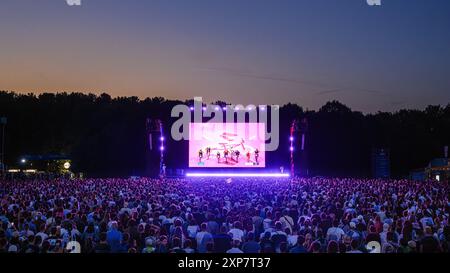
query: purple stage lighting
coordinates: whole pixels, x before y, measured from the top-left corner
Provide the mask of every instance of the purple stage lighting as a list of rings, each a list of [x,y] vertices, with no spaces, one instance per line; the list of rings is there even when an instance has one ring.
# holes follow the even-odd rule
[[[187,172],[186,177],[257,177],[272,178],[276,178],[289,177],[289,174],[285,173],[188,173]]]
[[[292,147],[290,147],[290,151],[293,151],[295,149]]]
[[[293,137],[290,137],[290,138],[291,143],[294,139]]]
[[[194,107],[191,106],[190,109],[192,111],[194,111]]]
[[[227,109],[227,107],[223,107],[223,110],[226,111]]]
[[[160,149],[162,151],[164,151],[164,146],[161,146]]]
[[[164,141],[164,137],[162,137],[161,136],[160,141]]]

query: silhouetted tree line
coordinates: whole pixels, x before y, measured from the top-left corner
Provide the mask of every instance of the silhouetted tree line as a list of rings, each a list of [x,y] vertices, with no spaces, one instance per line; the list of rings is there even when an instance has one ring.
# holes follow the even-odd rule
[[[167,168],[186,168],[188,148],[186,141],[176,142],[167,137],[171,124],[176,118],[170,117],[172,107],[181,103],[192,103],[166,99],[158,97],[141,100],[136,97],[122,97],[112,98],[107,94],[60,93],[56,94],[45,93],[37,96],[33,94],[21,94],[0,91],[0,115],[9,118],[6,130],[6,165],[17,166],[21,156],[29,154],[64,154],[72,157],[74,170],[93,176],[114,176],[143,175],[149,163],[148,138],[146,130],[146,122],[148,118],[162,120],[167,134],[166,155]],[[280,146],[278,152],[267,153],[267,166],[277,168],[282,165],[289,169],[289,130],[292,120],[307,117],[309,124],[309,129],[306,144],[310,173],[312,175],[347,176],[371,176],[371,153],[374,148],[386,148],[390,149],[392,173],[395,177],[407,175],[410,170],[424,167],[430,159],[443,156],[443,147],[449,144],[450,136],[450,103],[444,108],[440,106],[429,106],[424,110],[400,110],[394,113],[361,114],[336,101],[330,101],[317,111],[307,111],[295,104],[287,104],[280,108]]]

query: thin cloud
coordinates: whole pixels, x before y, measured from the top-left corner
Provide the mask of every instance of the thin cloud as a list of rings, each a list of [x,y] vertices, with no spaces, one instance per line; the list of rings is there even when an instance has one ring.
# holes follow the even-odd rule
[[[318,95],[324,95],[329,94],[342,92],[344,90],[338,89],[334,89],[330,90],[325,90],[317,92],[315,93]]]
[[[362,92],[372,94],[380,94],[385,93],[378,90],[362,88],[359,88],[351,86],[334,86],[330,84],[312,81],[296,79],[297,78],[282,77],[273,75],[252,73],[251,71],[240,70],[236,69],[219,67],[210,67],[206,68],[200,68],[208,71],[219,72],[223,72],[229,75],[233,76],[265,80],[283,82],[295,84],[304,85],[323,88],[332,88],[329,90],[327,90],[316,92],[317,95],[322,95],[334,93],[347,91]]]

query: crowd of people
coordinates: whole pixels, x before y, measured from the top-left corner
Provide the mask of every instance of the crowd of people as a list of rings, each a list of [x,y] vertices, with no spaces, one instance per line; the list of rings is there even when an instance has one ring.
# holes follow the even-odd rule
[[[141,178],[137,179],[97,179],[71,180],[61,179],[22,181],[0,181],[0,252],[35,253],[61,253],[74,251],[73,245],[79,245],[82,253],[363,253],[370,252],[393,253],[423,253],[450,252],[449,201],[448,182],[420,182],[405,180],[345,179],[317,178],[275,179],[158,179]]]

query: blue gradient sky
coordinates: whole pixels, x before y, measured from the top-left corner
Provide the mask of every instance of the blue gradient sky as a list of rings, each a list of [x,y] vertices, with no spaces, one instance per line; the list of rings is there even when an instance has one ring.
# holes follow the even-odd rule
[[[145,97],[162,96],[169,98],[187,99],[202,95],[206,101],[225,100],[233,103],[276,104],[294,102],[310,109],[316,109],[331,99],[337,99],[356,110],[365,112],[390,111],[402,108],[422,108],[429,104],[446,104],[450,102],[450,0],[383,0],[380,7],[369,7],[364,0],[83,0],[81,7],[68,7],[64,0],[0,0],[0,90],[39,93],[43,92],[74,91]]]

